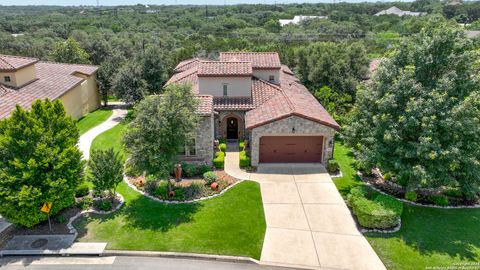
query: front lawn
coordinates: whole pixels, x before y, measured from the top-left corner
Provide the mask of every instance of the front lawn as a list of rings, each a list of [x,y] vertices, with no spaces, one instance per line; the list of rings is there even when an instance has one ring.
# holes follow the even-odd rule
[[[126,127],[126,123],[122,122],[112,128],[106,131],[101,134],[94,139],[92,143],[90,151],[97,150],[105,150],[109,148],[113,148],[117,153],[118,151],[124,160],[126,157],[124,152],[124,148],[122,142],[122,137],[123,131]]]
[[[78,121],[77,125],[81,136],[83,134],[92,128],[100,124],[106,120],[112,115],[113,111],[110,109],[105,108],[101,108],[97,110],[86,115]]]
[[[86,242],[92,242],[101,241],[108,242],[107,249],[192,252],[197,253],[219,254],[250,257],[259,259],[261,252],[266,227],[261,199],[260,190],[258,183],[247,181],[237,185],[221,196],[194,204],[162,204],[149,199],[132,190],[123,182],[119,187],[119,192],[126,198],[126,205],[118,212],[107,216],[93,215],[87,218],[82,218],[75,225],[79,232],[79,241]]]
[[[400,232],[389,234],[366,233],[367,240],[368,240],[388,269],[424,269],[428,266],[446,267],[455,265],[473,265],[480,260],[480,209],[440,209],[412,206],[405,203],[402,218],[402,226]],[[354,159],[349,149],[340,143],[335,143],[335,158],[339,163],[344,177],[333,179],[342,194],[354,186],[362,183],[355,173],[354,165]]]

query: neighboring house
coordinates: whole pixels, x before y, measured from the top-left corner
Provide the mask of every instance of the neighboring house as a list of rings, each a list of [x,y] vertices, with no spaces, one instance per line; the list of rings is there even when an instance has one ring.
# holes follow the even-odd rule
[[[166,84],[183,83],[190,84],[200,100],[199,111],[202,118],[195,142],[186,147],[183,158],[190,161],[211,163],[214,153],[213,145],[215,139],[224,138],[230,140],[245,139],[249,141],[251,154],[252,165],[256,166],[260,163],[324,163],[333,156],[334,133],[340,127],[310,92],[299,81],[288,67],[281,64],[277,53],[267,52],[252,53],[240,52],[222,52],[218,61],[202,60],[197,58],[184,61],[178,64],[173,75]]]
[[[325,19],[328,17],[324,16],[306,16],[300,15],[298,16],[294,16],[294,18],[292,19],[280,19],[279,22],[282,27],[289,24],[298,24],[306,20],[313,19]]]
[[[394,6],[384,10],[383,10],[373,15],[376,16],[387,15],[406,16],[420,16],[428,14],[425,12],[418,12],[404,11]]]
[[[14,109],[16,104],[18,104],[25,108],[29,108],[36,99],[40,99],[61,100],[65,107],[66,113],[76,119],[80,118],[87,113],[99,108],[100,104],[100,98],[96,79],[97,67],[89,65],[82,65],[42,62],[37,59],[24,57],[4,55],[0,55],[0,119],[8,117]]]

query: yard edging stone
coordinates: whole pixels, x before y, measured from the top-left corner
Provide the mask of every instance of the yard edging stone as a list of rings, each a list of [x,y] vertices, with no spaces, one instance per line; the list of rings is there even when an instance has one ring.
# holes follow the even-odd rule
[[[234,183],[218,193],[210,196],[202,197],[198,199],[190,200],[178,201],[174,201],[162,200],[145,192],[140,190],[134,185],[129,182],[128,178],[125,174],[123,179],[126,184],[135,191],[150,199],[161,203],[170,204],[189,204],[198,202],[214,198],[223,194],[231,188],[244,181],[246,180],[240,180]]]
[[[98,214],[103,215],[110,214],[118,210],[123,206],[124,202],[124,198],[121,194],[117,193],[116,194],[116,195],[119,200],[119,204],[113,209],[109,211],[101,211],[92,209],[84,210],[78,213],[74,216],[70,218],[68,223],[67,224],[67,228],[71,231],[69,232],[75,235],[75,240],[78,236],[78,232],[76,229],[73,225],[73,223],[76,219],[85,214]]]

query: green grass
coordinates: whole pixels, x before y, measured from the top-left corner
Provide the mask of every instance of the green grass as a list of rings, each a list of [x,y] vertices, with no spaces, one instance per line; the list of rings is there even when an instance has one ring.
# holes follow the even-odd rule
[[[92,128],[98,125],[108,119],[112,114],[113,113],[111,109],[105,109],[101,108],[84,116],[83,118],[79,119],[77,126],[78,126],[80,134],[81,135],[83,134]]]
[[[75,225],[79,231],[79,241],[86,242],[108,242],[107,249],[164,251],[170,251],[245,256],[259,259],[261,252],[266,227],[261,199],[260,190],[258,183],[247,181],[237,185],[221,196],[194,204],[170,205],[159,203],[151,200],[130,189],[126,184],[122,183],[119,187],[119,192],[125,197],[126,205],[118,212],[105,216],[93,215],[79,220]]]
[[[400,231],[392,234],[382,234],[370,233],[366,234],[367,239],[380,257],[388,269],[399,269],[403,270],[418,269],[424,269],[428,266],[446,267],[458,264],[471,265],[480,261],[480,209],[440,209],[412,206],[404,203],[404,211],[402,217],[402,226]],[[338,189],[343,193],[347,192],[353,186],[362,184],[353,167],[354,159],[349,149],[340,143],[335,143],[335,158],[339,163],[344,177],[333,179]]]
[[[115,151],[120,153],[121,157],[125,160],[126,156],[122,142],[122,138],[123,132],[126,127],[126,123],[121,122],[117,125],[111,129],[104,132],[95,138],[92,143],[90,151],[97,150],[105,150],[112,147]]]

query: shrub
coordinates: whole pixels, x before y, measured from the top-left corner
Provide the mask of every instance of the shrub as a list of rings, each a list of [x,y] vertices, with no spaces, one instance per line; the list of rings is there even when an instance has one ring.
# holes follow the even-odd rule
[[[242,168],[250,166],[251,160],[246,151],[241,151],[239,154],[239,159],[240,167]]]
[[[225,153],[227,148],[227,147],[226,143],[220,143],[219,146],[220,150]]]
[[[59,223],[66,223],[67,221],[66,217],[63,215],[60,215],[56,216],[56,221]]]
[[[176,187],[174,190],[175,194],[173,198],[171,199],[176,200],[184,200],[185,198],[185,188],[183,187]]]
[[[197,171],[198,175],[202,175],[207,172],[211,171],[211,167],[207,165],[203,164],[204,165],[201,165],[197,167]]]
[[[398,225],[398,217],[396,213],[392,210],[384,207],[379,203],[367,199],[362,197],[356,197],[352,202],[352,207],[353,211],[357,218],[361,226],[368,228],[387,229]]]
[[[168,198],[168,185],[167,181],[160,181],[156,186],[156,187],[154,191],[154,195],[160,198],[164,199]]]
[[[85,183],[83,183],[78,187],[76,188],[75,193],[75,197],[80,198],[78,197],[83,197],[89,194],[90,190],[89,186]]]
[[[226,143],[226,139],[224,138],[219,138],[219,143],[221,144],[225,144]]]
[[[77,202],[77,207],[83,210],[85,210],[91,207],[93,203],[93,201],[92,197],[88,196],[85,197],[81,199],[81,200]]]
[[[444,195],[430,195],[429,197],[428,195],[428,200],[432,202],[436,205],[441,206],[445,206],[449,205],[449,198]]]
[[[394,197],[382,194],[378,194],[375,198],[374,201],[378,203],[384,207],[384,208],[392,210],[396,215],[397,217],[401,217],[401,215],[403,211],[403,203],[395,198]]]
[[[462,194],[461,190],[457,188],[448,188],[442,192],[443,194],[450,197],[461,198],[463,197]]]
[[[239,147],[240,151],[243,151],[245,147],[245,144],[243,139],[239,140]]]
[[[158,181],[148,181],[145,183],[144,190],[144,191],[148,193],[149,194],[155,195],[155,192],[160,182]]]
[[[186,199],[194,199],[199,198],[203,195],[205,187],[202,182],[195,181],[193,182],[192,182],[190,186],[186,187],[185,186],[184,192],[185,190],[184,195]]]
[[[387,172],[387,174],[386,172],[383,176],[384,180],[389,181],[392,179],[392,174]]]
[[[229,181],[224,179],[221,179],[217,181],[218,187],[219,185],[219,190],[222,190],[226,188],[230,185]]]
[[[405,193],[405,199],[410,200],[408,201],[416,202],[418,198],[418,196],[416,192],[414,191],[409,191]]]
[[[327,170],[329,173],[333,173],[338,171],[339,169],[339,165],[337,161],[332,159],[331,159],[329,160],[328,161],[327,166]]]
[[[214,161],[213,159],[213,163],[215,167],[215,168],[219,169],[223,169],[224,168],[224,164],[225,154],[224,152],[216,152],[215,157]]]
[[[195,164],[187,163],[182,163],[182,173],[184,176],[189,178],[198,175],[198,169],[196,165]]]
[[[217,181],[217,177],[215,173],[211,171],[205,173],[204,172],[203,177],[206,182],[206,184],[210,185],[211,184],[216,181]]]
[[[94,206],[98,209],[102,210],[103,211],[110,211],[112,208],[112,204],[110,200],[97,200],[94,202]]]
[[[125,167],[124,172],[127,176],[132,177],[137,177],[143,174],[142,173],[142,172],[134,167],[132,164],[128,163]]]

